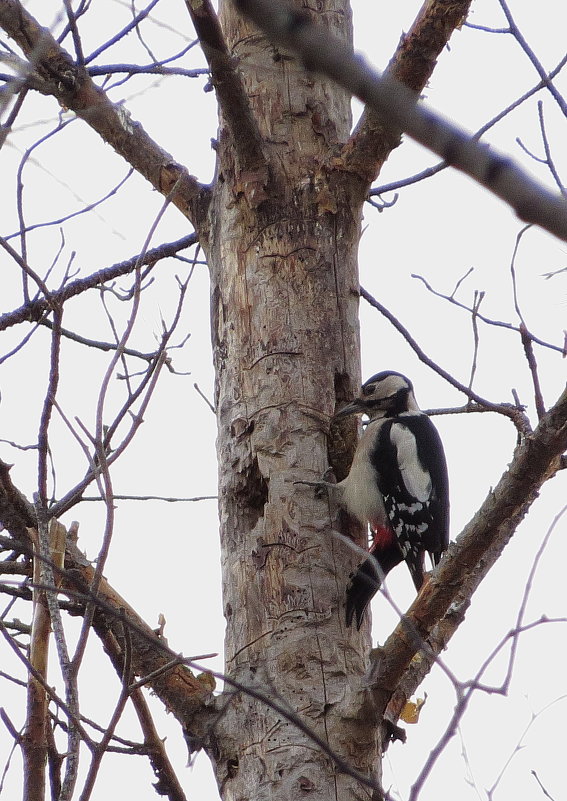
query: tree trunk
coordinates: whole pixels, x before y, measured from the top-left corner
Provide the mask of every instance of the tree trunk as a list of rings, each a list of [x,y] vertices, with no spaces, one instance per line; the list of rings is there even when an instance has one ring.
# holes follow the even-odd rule
[[[364,189],[361,180],[334,167],[333,146],[346,141],[350,127],[350,100],[342,90],[305,72],[295,60],[276,49],[225,2],[220,15],[229,50],[237,57],[264,146],[258,169],[242,168],[221,116],[218,146],[218,167],[211,210],[208,249],[212,281],[212,332],[217,383],[219,486],[227,675],[282,704],[320,737],[330,748],[367,776],[379,777],[380,748],[376,727],[352,718],[347,689],[358,684],[367,666],[369,628],[359,633],[344,627],[344,597],[349,575],[358,557],[349,542],[333,533],[333,513],[326,498],[316,498],[312,489],[294,485],[298,479],[319,479],[330,463],[340,479],[354,436],[329,439],[330,422],[338,401],[352,397],[359,384],[358,279],[356,261]],[[287,799],[310,793],[310,798],[358,797],[369,792],[354,778],[338,773],[333,763],[295,724],[246,693],[227,691],[227,704],[209,747],[222,796],[237,799]],[[351,23],[348,5],[339,1],[327,5],[319,20],[350,43]]]

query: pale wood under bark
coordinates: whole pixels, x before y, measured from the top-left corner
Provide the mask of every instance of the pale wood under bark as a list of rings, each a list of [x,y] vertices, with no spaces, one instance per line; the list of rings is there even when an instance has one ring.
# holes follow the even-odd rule
[[[46,781],[47,741],[47,713],[49,700],[45,689],[39,678],[46,680],[49,648],[50,620],[45,592],[38,588],[41,583],[40,570],[41,564],[37,557],[39,547],[37,531],[31,532],[34,551],[34,561],[33,578],[35,586],[33,593],[33,612],[29,659],[35,673],[29,672],[27,687],[27,704],[26,725],[22,738],[22,750],[24,761],[24,778],[23,795],[24,801],[44,801]]]
[[[313,498],[313,491],[293,485],[298,478],[318,478],[329,465],[328,432],[337,401],[352,397],[359,382],[358,293],[356,258],[365,185],[333,170],[332,153],[349,135],[350,111],[348,94],[325,81],[312,80],[295,60],[272,45],[226,2],[221,7],[221,21],[230,52],[236,57],[264,143],[269,166],[269,182],[255,174],[242,174],[234,160],[231,133],[221,116],[217,179],[210,208],[210,237],[207,248],[212,284],[212,332],[215,358],[218,431],[219,487],[224,609],[226,620],[226,674],[282,702],[357,770],[379,778],[379,730],[363,726],[343,705],[349,682],[360,679],[367,668],[368,628],[362,633],[347,631],[344,624],[344,591],[357,554],[332,533],[333,519],[326,500]],[[338,775],[332,763],[293,724],[245,693],[233,693],[208,745],[223,797],[245,799],[290,799],[309,793],[311,798],[355,797],[367,792],[352,777]],[[320,15],[321,21],[347,42],[352,35],[348,5],[329,1]]]

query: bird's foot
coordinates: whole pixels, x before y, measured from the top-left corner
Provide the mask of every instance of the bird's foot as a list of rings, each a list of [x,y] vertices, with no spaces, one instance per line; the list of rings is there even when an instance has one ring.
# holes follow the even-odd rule
[[[305,481],[299,480],[294,482],[295,485],[302,485],[314,487],[316,491],[316,497],[321,498],[325,490],[328,491],[336,488],[336,479],[332,468],[330,466],[324,473],[320,481]]]

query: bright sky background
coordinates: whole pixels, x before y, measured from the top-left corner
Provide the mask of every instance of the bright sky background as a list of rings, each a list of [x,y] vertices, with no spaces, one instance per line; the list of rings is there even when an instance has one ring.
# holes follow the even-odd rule
[[[381,213],[367,205],[360,254],[361,283],[400,319],[432,359],[467,384],[474,347],[470,315],[429,294],[412,273],[423,275],[435,288],[448,295],[468,269],[475,268],[457,294],[461,301],[471,304],[475,288],[486,293],[481,309],[485,315],[516,324],[509,266],[521,222],[501,203],[467,178],[446,170],[431,180],[402,190],[395,206]],[[476,693],[456,738],[447,747],[420,797],[425,801],[443,798],[484,799],[520,742],[524,746],[506,770],[493,799],[544,798],[531,771],[535,771],[555,801],[561,797],[565,777],[557,746],[563,741],[567,686],[565,675],[565,624],[538,627],[522,636],[509,696]],[[151,626],[164,614],[169,645],[187,656],[222,651],[223,634],[216,508],[214,500],[187,504],[117,502],[115,536],[105,576]],[[183,351],[173,353],[175,367],[190,376],[164,374],[136,441],[112,471],[115,492],[186,497],[216,494],[215,420],[193,387],[194,382],[211,399],[213,382],[208,325],[208,284],[205,266],[195,269],[177,341],[192,333]],[[463,29],[443,54],[425,95],[432,107],[473,131],[537,82],[537,74],[511,37]],[[443,660],[459,680],[469,680],[514,624],[527,576],[541,541],[566,499],[564,475],[551,482],[481,589]],[[79,120],[37,150],[23,174],[27,224],[56,218],[104,195],[127,171],[127,166]],[[206,79],[138,78],[112,92],[157,141],[202,181],[212,180],[214,162],[210,142],[216,131],[214,95],[201,91]],[[452,488],[452,536],[456,536],[507,466],[516,434],[509,421],[489,414],[435,418],[446,446]],[[64,262],[74,249],[82,276],[138,253],[163,199],[135,174],[117,197],[65,226]],[[543,274],[567,268],[566,244],[533,228],[523,237],[516,261],[520,302],[528,327],[542,339],[561,345],[566,324],[567,272],[545,281]],[[18,357],[0,365],[0,437],[27,445],[35,441],[48,368],[49,335],[42,329]],[[391,367],[411,376],[422,408],[461,405],[465,399],[418,361],[403,340],[378,313],[361,302],[363,376]],[[451,716],[456,696],[445,674],[436,668],[423,686],[429,696],[418,726],[408,726],[408,744],[393,744],[385,759],[385,787],[403,799]],[[475,391],[495,401],[511,401],[514,386],[534,419],[530,377],[517,333],[481,326]],[[561,176],[566,177],[565,121],[548,93],[533,98],[487,134],[486,140],[523,163],[538,178],[551,186],[549,171],[528,158],[515,141],[517,136],[533,152],[542,154],[536,100],[543,100],[551,147]],[[380,70],[421,6],[417,0],[353,1],[356,44]],[[24,149],[55,125],[58,111],[53,99],[35,96],[20,117],[0,156],[3,236],[18,230],[14,174]],[[91,426],[97,389],[109,358],[65,342],[59,400],[68,414]],[[565,615],[566,521],[557,523],[534,580],[525,621]],[[564,56],[567,7],[558,0],[513,3],[519,26],[547,70]],[[170,320],[176,300],[175,274],[185,275],[185,265],[169,262],[158,265],[156,285],[144,295],[133,346],[152,350],[163,317]],[[85,713],[104,723],[111,715],[120,688],[93,634],[80,688]],[[106,755],[93,801],[100,801],[125,788],[139,801],[155,798],[147,760]],[[206,755],[200,753],[193,767],[185,769],[186,751],[177,723],[150,700],[189,798],[217,798]],[[161,0],[145,29],[158,58],[181,47],[193,34],[181,0]],[[94,7],[81,31],[86,53],[130,19],[129,3],[108,2]],[[84,471],[84,457],[59,420],[53,422],[58,496],[62,495]],[[88,336],[112,339],[97,295],[67,305],[63,324]],[[415,173],[438,160],[407,140],[390,158],[378,182],[387,183]],[[92,558],[98,550],[104,516],[103,504],[82,504],[63,520],[80,520],[80,547]],[[550,406],[565,385],[565,361],[548,349],[536,349],[545,399]],[[36,481],[36,455],[0,444],[0,457],[13,464],[13,481],[31,497]],[[56,226],[29,236],[29,263],[43,275],[60,244]],[[20,283],[14,266],[2,252],[2,312],[20,305]],[[188,234],[187,221],[174,209],[168,209],[151,246]],[[396,615],[379,596],[374,601],[373,639],[382,643],[396,622]],[[475,24],[502,27],[505,22],[496,0],[478,0],[469,19]],[[408,572],[400,568],[388,581],[389,590],[403,610],[414,593]],[[96,63],[143,59],[134,33],[126,43],[102,56]],[[36,0],[26,6],[44,25],[52,24],[59,2]],[[17,725],[23,724],[23,691],[17,689],[1,702]],[[9,801],[20,796],[21,772],[17,753],[3,792]],[[483,679],[498,686],[505,674],[506,660],[498,658]],[[2,354],[21,341],[23,327],[3,333]],[[138,727],[129,709],[119,733],[136,739]],[[187,68],[204,65],[197,47],[182,62]],[[11,743],[1,734],[0,771]],[[222,671],[221,656],[206,664]],[[123,319],[124,309],[115,301],[113,312]],[[16,670],[5,655],[2,670]],[[556,83],[567,95],[567,77]]]

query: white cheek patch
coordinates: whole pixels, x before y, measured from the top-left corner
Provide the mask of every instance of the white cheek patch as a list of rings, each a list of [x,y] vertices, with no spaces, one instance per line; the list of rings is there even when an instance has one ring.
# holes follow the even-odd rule
[[[400,423],[396,423],[391,426],[390,438],[397,451],[399,469],[405,486],[409,494],[419,502],[424,503],[430,499],[432,488],[431,476],[428,471],[423,468],[418,458],[417,447],[415,436],[407,427]],[[414,504],[416,512],[420,506]]]
[[[376,386],[380,388],[380,397],[386,398],[395,395],[398,391],[403,389],[408,390],[408,384],[406,379],[399,375],[388,375],[379,382]]]

